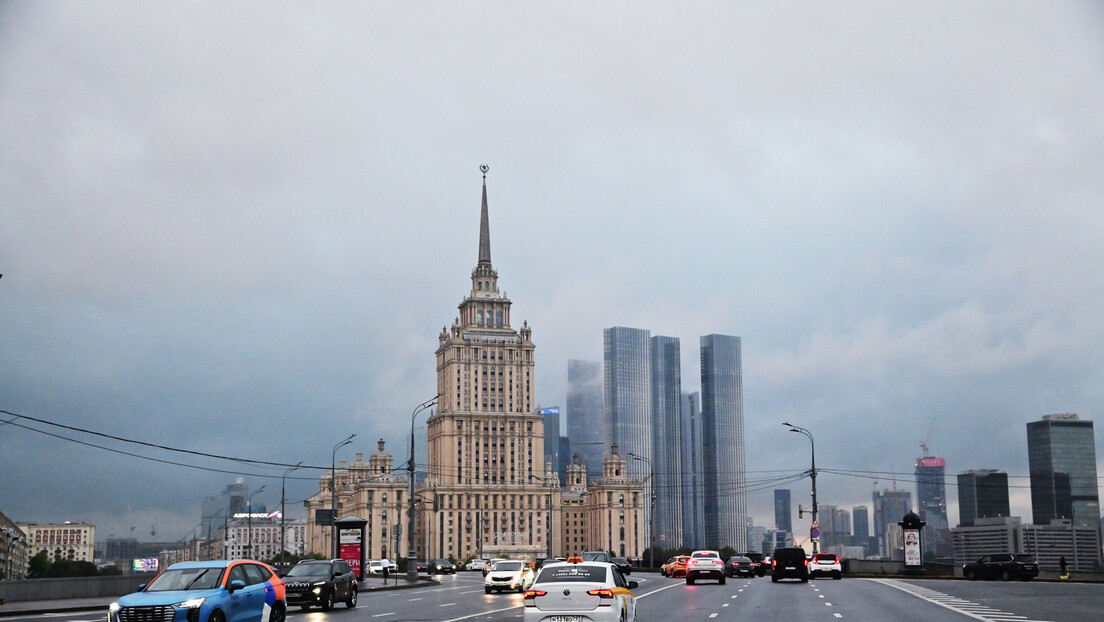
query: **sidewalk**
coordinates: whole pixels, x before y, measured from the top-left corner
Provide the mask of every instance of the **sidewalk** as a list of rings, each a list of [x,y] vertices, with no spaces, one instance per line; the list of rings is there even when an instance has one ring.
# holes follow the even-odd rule
[[[110,604],[121,596],[81,598],[40,601],[8,601],[0,607],[0,618],[35,614],[89,611],[106,611]],[[385,584],[382,578],[372,576],[359,582],[359,591],[361,595],[373,592],[425,587],[436,583],[432,580],[421,576],[416,583],[409,583],[405,578],[390,578]]]

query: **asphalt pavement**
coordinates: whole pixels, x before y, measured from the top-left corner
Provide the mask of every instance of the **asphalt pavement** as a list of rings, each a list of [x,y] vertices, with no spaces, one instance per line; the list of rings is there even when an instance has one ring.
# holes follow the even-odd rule
[[[98,597],[32,601],[8,601],[0,606],[0,618],[30,614],[72,612],[102,610],[106,611],[109,605],[122,595]],[[406,589],[431,586],[436,582],[432,579],[421,576],[416,583],[410,583],[404,578],[391,578],[386,583],[380,578],[371,577],[358,583],[360,593]]]

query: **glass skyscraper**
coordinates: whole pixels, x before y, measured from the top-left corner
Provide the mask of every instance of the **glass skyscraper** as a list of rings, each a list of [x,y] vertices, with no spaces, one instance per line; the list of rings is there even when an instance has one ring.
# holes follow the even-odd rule
[[[774,492],[774,506],[775,528],[781,530],[788,532],[792,532],[792,520],[791,491],[788,489],[776,489]]]
[[[571,464],[574,455],[578,455],[582,464],[586,467],[588,479],[601,477],[603,470],[603,456],[608,447],[603,407],[602,363],[579,360],[568,360],[568,390],[566,402],[566,428],[572,456],[562,456],[564,464]]]
[[[621,455],[631,453],[649,458],[653,458],[651,336],[648,330],[623,327],[613,327],[604,330],[604,409],[609,443],[619,445]],[[650,474],[647,465],[633,460],[626,467],[633,478],[643,479]]]
[[[680,415],[682,394],[680,341],[677,337],[655,336],[651,338],[653,436],[656,504],[655,513],[655,540],[657,545],[665,549],[682,547],[682,504],[684,496],[681,485],[681,455],[682,421]]]
[[[1070,519],[1074,526],[1091,526],[1100,529],[1100,510],[1093,425],[1091,421],[1081,419],[1075,414],[1045,415],[1041,421],[1027,423],[1027,433],[1033,521],[1037,525],[1045,525],[1056,519]]]
[[[703,548],[703,492],[701,436],[700,394],[696,392],[682,394],[681,417],[682,421],[681,454],[681,486],[683,493],[683,546],[694,548]]]
[[[994,469],[971,470],[957,475],[957,480],[960,526],[973,526],[977,518],[1008,517],[1010,513],[1008,478],[1007,474]]]
[[[747,550],[745,523],[746,513],[745,462],[743,422],[742,369],[739,337],[714,334],[700,337],[701,359],[703,475],[704,545],[714,547],[731,546],[739,552]]]

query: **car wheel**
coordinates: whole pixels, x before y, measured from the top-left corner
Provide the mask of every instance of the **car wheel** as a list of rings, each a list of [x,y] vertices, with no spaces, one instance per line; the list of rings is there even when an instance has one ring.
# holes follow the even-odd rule
[[[695,580],[694,579],[687,576],[686,580],[686,584],[689,585],[693,585],[695,584]]]
[[[776,583],[780,580],[776,576],[772,575],[771,580],[772,582]]]
[[[216,609],[209,614],[208,622],[226,622],[226,618],[224,614],[221,610]]]
[[[334,591],[330,589],[326,594],[321,605],[321,609],[324,611],[328,611],[332,609],[334,602]]]
[[[358,591],[357,587],[354,583],[350,588],[350,592],[349,597],[345,602],[347,608],[353,608],[356,606],[358,598]]]
[[[1002,581],[1010,581],[1012,577],[1010,571],[1006,570],[1005,570],[1001,573],[1000,577]]]
[[[283,602],[276,602],[272,607],[268,622],[284,622],[286,618],[286,608]]]
[[[833,579],[836,580],[840,580],[842,577],[841,572],[837,571],[833,573]]]
[[[485,587],[485,593],[487,594],[491,594],[491,590],[492,591],[490,587]]]
[[[965,576],[968,580],[973,581],[977,580],[977,576],[975,571],[971,570],[970,570],[965,573]]]
[[[302,604],[301,603],[300,608],[303,611],[307,611],[310,609],[310,605],[308,604]]]
[[[723,585],[726,584],[726,579],[723,575],[719,580],[719,584]]]

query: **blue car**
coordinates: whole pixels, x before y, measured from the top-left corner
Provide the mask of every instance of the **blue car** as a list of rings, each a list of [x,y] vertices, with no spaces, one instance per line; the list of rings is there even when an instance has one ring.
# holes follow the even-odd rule
[[[139,587],[139,591],[122,597],[108,608],[108,622],[284,622],[286,617],[286,600],[284,583],[269,565],[250,560],[220,560],[177,563],[163,571],[147,584]]]

